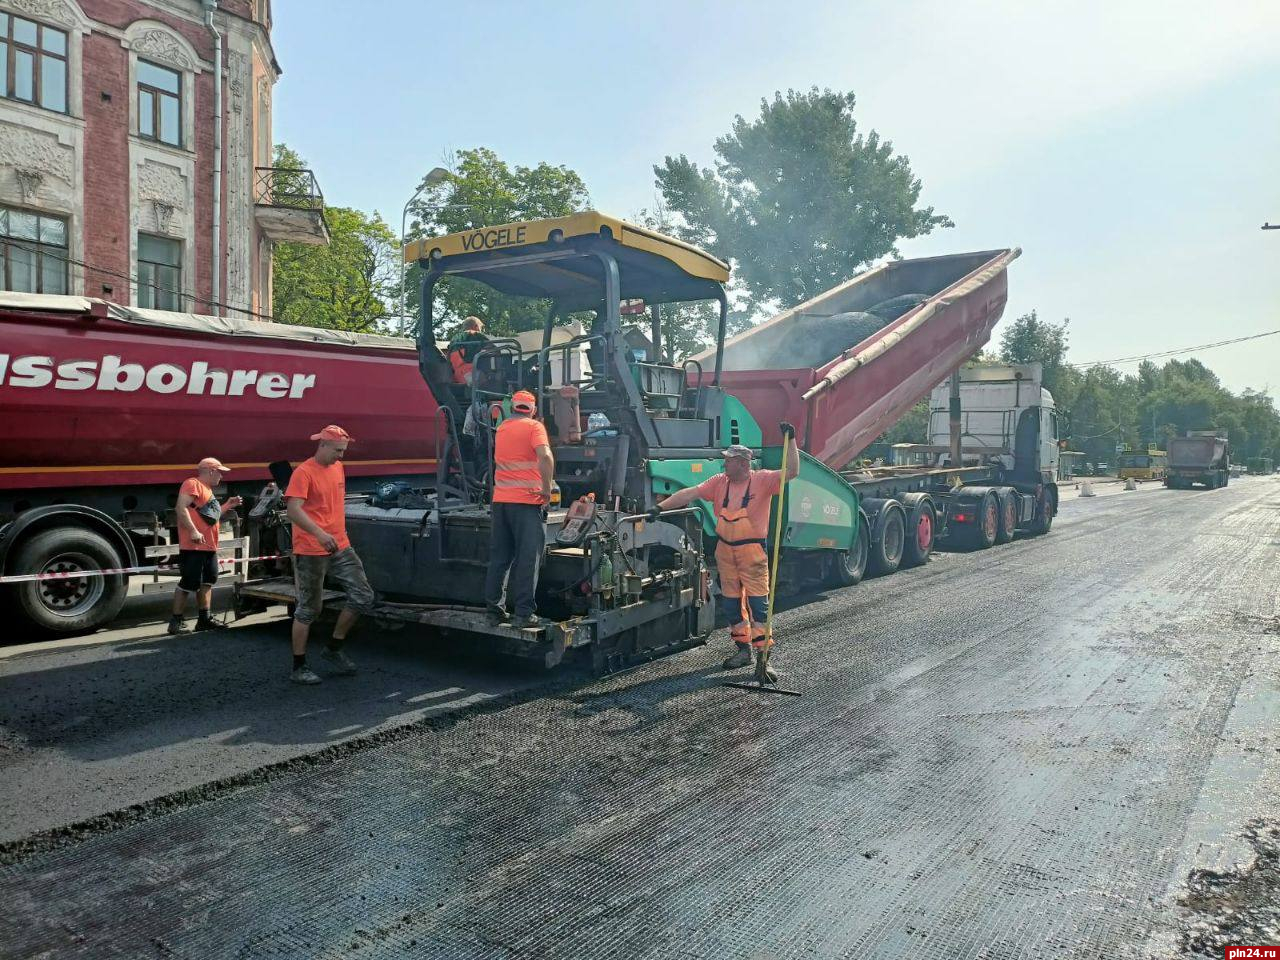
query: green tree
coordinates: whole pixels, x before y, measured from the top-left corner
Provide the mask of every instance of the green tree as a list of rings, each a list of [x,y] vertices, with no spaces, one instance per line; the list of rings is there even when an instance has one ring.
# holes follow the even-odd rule
[[[533,167],[510,165],[489,148],[461,150],[446,164],[450,174],[438,183],[424,186],[410,208],[409,239],[453,233],[491,225],[564,216],[590,208],[587,187],[576,171],[542,162]],[[458,278],[447,278],[436,284],[433,311],[437,337],[443,338],[468,315],[481,316],[491,334],[502,335],[534,329],[544,322],[549,304],[503,295],[481,284]],[[420,318],[418,266],[414,263],[408,271],[406,296],[409,312],[416,323]]]
[[[1056,397],[1067,363],[1069,319],[1056,323],[1038,320],[1037,312],[1034,310],[1015,319],[1004,327],[1001,337],[999,355],[1002,362],[1012,364],[1041,363],[1043,370],[1044,384]]]
[[[700,168],[686,156],[668,157],[654,171],[663,200],[682,220],[680,236],[734,262],[740,279],[755,304],[796,305],[853,276],[859,268],[880,257],[897,254],[897,242],[953,225],[947,217],[935,214],[932,207],[918,207],[921,187],[908,162],[874,131],[863,135],[854,117],[855,95],[813,88],[807,92],[790,91],[762,101],[759,118],[749,121],[737,115],[729,133],[715,140],[716,170]]]
[[[684,303],[663,305],[660,310],[663,353],[674,362],[681,362],[715,344],[719,322],[719,305],[711,300]],[[642,209],[630,219],[637,224],[670,236],[677,236],[680,229],[666,204],[658,196],[652,209]],[[726,321],[726,339],[750,326],[749,314],[740,309],[733,309],[733,301],[740,298],[731,278],[729,289],[730,308]]]
[[[282,242],[275,247],[273,263],[273,317],[277,322],[360,332],[384,332],[396,291],[398,246],[395,234],[376,212],[371,216],[350,208],[326,207],[325,220],[332,240],[326,247]],[[306,168],[305,161],[284,144],[276,144],[275,163],[277,167]]]

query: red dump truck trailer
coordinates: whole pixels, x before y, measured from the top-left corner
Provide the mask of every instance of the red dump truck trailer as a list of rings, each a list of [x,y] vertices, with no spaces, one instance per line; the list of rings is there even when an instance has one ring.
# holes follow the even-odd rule
[[[1041,385],[1038,365],[960,370],[988,342],[1007,300],[1007,267],[1021,252],[1015,248],[889,262],[864,273],[725,342],[721,386],[742,402],[762,429],[765,445],[781,443],[777,425],[784,420],[795,424],[801,449],[837,472],[857,494],[862,521],[854,548],[836,552],[826,579],[840,585],[858,581],[866,568],[881,574],[926,561],[937,539],[978,549],[1011,540],[1017,531],[1046,533],[1057,510],[1058,419],[1052,396]],[[854,458],[932,391],[929,442],[915,448],[920,463],[911,467],[849,468]],[[710,351],[698,360],[708,366],[714,359]]]
[[[349,488],[356,491],[388,478],[420,483],[434,472],[437,407],[420,374],[414,341],[260,322],[133,309],[81,297],[4,293],[0,295],[0,575],[72,573],[79,569],[131,568],[147,561],[147,548],[172,511],[178,487],[202,457],[215,456],[231,467],[226,492],[251,499],[272,478],[267,466],[276,461],[300,462],[314,451],[309,436],[330,422],[339,422],[356,438],[346,463]],[[111,620],[123,602],[129,577],[121,574],[89,578],[59,577],[0,587],[27,626],[54,632],[83,631]]]

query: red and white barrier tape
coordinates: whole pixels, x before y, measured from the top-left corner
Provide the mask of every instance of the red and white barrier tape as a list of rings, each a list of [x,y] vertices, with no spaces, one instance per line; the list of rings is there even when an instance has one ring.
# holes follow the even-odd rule
[[[0,576],[0,584],[18,583],[51,580],[68,580],[122,574],[152,573],[180,569],[176,564],[122,568],[91,569],[74,571]],[[251,558],[219,558],[217,562],[221,565],[279,559],[290,555],[265,555]]]

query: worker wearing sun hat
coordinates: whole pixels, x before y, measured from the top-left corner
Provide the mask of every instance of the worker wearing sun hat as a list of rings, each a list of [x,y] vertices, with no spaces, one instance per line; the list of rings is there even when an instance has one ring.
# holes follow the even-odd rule
[[[491,544],[485,592],[490,622],[501,623],[508,619],[507,600],[513,607],[516,627],[538,626],[541,622],[536,615],[535,598],[538,571],[545,545],[543,510],[550,502],[554,475],[554,460],[545,426],[535,418],[536,399],[529,391],[519,390],[511,398],[512,415],[500,424],[495,435]],[[504,580],[507,586],[504,602]]]
[[[310,438],[319,443],[315,455],[294,469],[285,494],[288,516],[293,525],[293,564],[298,595],[292,630],[293,668],[291,679],[300,684],[318,684],[321,678],[306,666],[306,649],[311,625],[322,609],[325,577],[338,581],[347,597],[324,654],[334,673],[344,675],[355,673],[355,667],[341,647],[360,614],[371,610],[376,598],[366,578],[362,563],[347,538],[345,519],[345,474],[342,461],[348,445],[355,440],[341,426],[330,424]]]
[[[722,664],[727,670],[752,664],[752,648],[766,645],[765,625],[769,588],[768,561],[764,545],[768,534],[771,498],[781,491],[782,474],[781,470],[751,470],[752,449],[740,444],[734,444],[723,450],[724,472],[713,476],[694,487],[686,488],[659,502],[657,510],[681,508],[698,499],[709,500],[715,513],[717,542],[715,554],[721,589],[723,609],[731,626],[731,635],[737,650]],[[799,457],[793,442],[786,467],[788,479],[799,475]],[[780,427],[794,437],[794,427],[784,422]]]
[[[197,630],[215,627],[211,614],[212,589],[218,578],[218,534],[222,515],[241,504],[241,497],[234,496],[220,504],[212,492],[230,469],[213,457],[205,457],[198,463],[195,475],[185,480],[180,487],[175,511],[179,543],[178,564],[180,579],[174,594],[171,616],[167,631],[171,636],[188,633],[184,618],[188,593],[197,593]]]
[[[453,373],[454,382],[458,384],[470,384],[476,357],[485,344],[489,342],[484,332],[484,322],[477,316],[468,316],[464,320],[460,334],[450,341],[448,356]]]

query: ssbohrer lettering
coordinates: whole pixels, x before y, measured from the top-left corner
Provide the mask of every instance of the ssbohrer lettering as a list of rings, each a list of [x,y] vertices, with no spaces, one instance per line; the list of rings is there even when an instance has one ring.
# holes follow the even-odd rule
[[[134,392],[145,389],[161,395],[184,393],[191,395],[243,396],[251,392],[264,399],[300,399],[316,382],[316,374],[290,374],[252,369],[226,369],[211,367],[206,361],[195,361],[185,366],[171,363],[145,364],[128,362],[118,355],[106,355],[100,360],[73,360],[59,361],[48,355],[12,355],[0,353],[0,387],[35,389],[48,388],[71,391]]]

